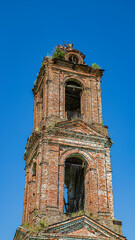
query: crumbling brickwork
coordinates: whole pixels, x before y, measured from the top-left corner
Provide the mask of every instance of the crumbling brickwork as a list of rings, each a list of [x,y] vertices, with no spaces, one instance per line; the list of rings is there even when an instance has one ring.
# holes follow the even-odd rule
[[[105,227],[119,234],[122,234],[121,222],[114,219],[113,195],[112,190],[112,177],[110,159],[110,148],[112,144],[111,140],[108,135],[108,128],[102,124],[102,116],[101,97],[100,80],[103,74],[103,69],[95,69],[85,64],[83,54],[77,50],[73,49],[72,43],[64,47],[58,46],[65,54],[65,59],[49,58],[45,57],[33,89],[34,99],[34,118],[33,131],[27,142],[24,158],[26,162],[26,176],[23,215],[23,223],[27,222],[36,225],[41,219],[45,219],[50,224],[56,223],[73,218],[71,214],[80,210],[84,214]],[[82,228],[79,233],[84,235],[90,230]],[[78,234],[79,229],[74,229],[73,235]],[[65,194],[65,187],[67,192]]]

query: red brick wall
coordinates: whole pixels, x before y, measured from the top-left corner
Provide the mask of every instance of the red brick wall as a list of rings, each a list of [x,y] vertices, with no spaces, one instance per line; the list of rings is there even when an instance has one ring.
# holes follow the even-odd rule
[[[24,209],[23,222],[32,221],[32,218],[31,218],[33,210],[40,212],[40,213],[45,212],[49,209],[63,214],[64,208],[64,163],[66,158],[75,154],[82,157],[87,163],[87,168],[85,178],[85,213],[89,216],[97,218],[99,214],[106,214],[112,219],[114,215],[113,210],[113,205],[112,184],[110,168],[110,155],[107,155],[110,149],[105,148],[102,143],[97,143],[95,147],[93,143],[91,140],[87,144],[80,140],[76,141],[76,139],[69,139],[70,147],[67,140],[62,137],[54,137],[46,134],[39,143],[37,154],[31,162],[31,164],[26,167],[27,169],[25,190],[24,205]],[[32,171],[33,161],[37,163],[36,177],[32,177]],[[80,144],[78,149],[78,142]],[[55,221],[57,221],[57,216]]]
[[[51,61],[43,64],[46,68],[45,75],[41,78],[40,83],[36,90],[34,92],[35,101],[34,108],[34,130],[38,127],[43,117],[46,121],[48,120],[50,125],[50,121],[57,121],[66,120],[65,107],[65,81],[72,79],[76,79],[83,87],[81,99],[81,113],[84,121],[91,123],[102,123],[102,115],[101,100],[100,79],[102,75],[101,73],[99,77],[98,71],[100,70],[96,70],[91,73],[86,72],[79,68],[75,70],[71,69],[68,65],[63,65],[55,64]],[[43,88],[43,100],[40,96]]]
[[[29,222],[36,221],[35,219],[46,217],[50,223],[64,220],[63,210],[64,212],[64,164],[67,157],[73,154],[77,154],[83,158],[87,163],[87,168],[85,178],[85,214],[103,223],[108,226],[110,226],[110,219],[114,219],[112,185],[110,159],[110,151],[109,147],[106,147],[106,143],[109,142],[107,134],[102,137],[94,136],[88,139],[85,139],[85,133],[81,139],[75,133],[72,138],[68,135],[57,133],[55,125],[57,122],[66,121],[65,106],[65,84],[68,79],[76,79],[83,87],[81,98],[81,113],[83,117],[82,120],[90,126],[100,126],[101,131],[105,132],[106,130],[102,124],[101,92],[100,87],[100,79],[102,75],[101,70],[92,70],[86,65],[85,67],[77,65],[74,71],[70,63],[59,61],[55,64],[52,59],[51,61],[45,60],[44,65],[45,71],[44,75],[38,78],[38,82],[33,91],[34,93],[34,114],[33,133],[30,137],[27,144],[25,157],[26,163],[26,176],[24,202],[23,217],[23,222]],[[36,164],[36,176],[32,176],[32,169],[34,161]],[[80,132],[84,132],[80,126]],[[39,133],[41,137],[37,137]]]

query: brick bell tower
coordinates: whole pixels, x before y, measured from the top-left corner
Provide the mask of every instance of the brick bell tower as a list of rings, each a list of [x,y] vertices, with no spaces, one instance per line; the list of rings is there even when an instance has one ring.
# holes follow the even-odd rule
[[[113,196],[112,189],[112,176],[110,160],[110,148],[112,144],[111,140],[108,135],[108,127],[103,125],[102,120],[101,93],[100,84],[100,80],[103,74],[103,70],[94,68],[87,65],[84,61],[85,56],[79,51],[73,48],[73,44],[69,44],[65,46],[58,45],[57,50],[58,54],[53,57],[45,57],[33,88],[34,102],[34,118],[33,131],[27,142],[24,158],[26,162],[26,173],[23,217],[22,226],[18,228],[14,239],[99,239],[126,239],[122,234],[122,223],[114,218]],[[31,236],[30,226],[33,226],[33,232]],[[40,226],[39,231],[35,230],[37,226]]]

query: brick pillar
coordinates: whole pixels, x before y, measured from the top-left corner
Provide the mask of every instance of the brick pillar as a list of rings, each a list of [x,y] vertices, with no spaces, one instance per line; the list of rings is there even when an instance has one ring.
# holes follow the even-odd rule
[[[38,121],[37,116],[37,95],[35,95],[34,106],[34,118],[33,129],[34,131],[37,126],[37,119]]]
[[[84,209],[86,214],[89,215],[90,213],[90,169],[88,169],[90,168],[86,169],[85,178],[85,200]]]
[[[96,215],[98,211],[98,196],[97,181],[97,170],[95,168],[91,168],[90,171],[90,212],[92,215]]]
[[[48,116],[48,86],[47,77],[49,76],[46,75],[45,77],[43,91],[43,110],[44,118],[47,118]]]
[[[49,160],[48,173],[48,206],[51,207],[57,207],[58,205],[58,200],[57,202],[58,194],[58,166],[59,150],[59,146],[51,145],[50,148]]]
[[[48,193],[47,195],[48,191],[48,162],[43,161],[40,163],[41,167],[41,176],[42,182],[41,186],[40,199],[40,209],[41,211],[45,211],[47,205],[47,201]]]
[[[83,92],[82,90],[81,97],[81,114],[83,118],[84,121],[86,121],[86,90],[84,90]]]
[[[93,123],[98,123],[98,112],[97,97],[97,85],[96,80],[97,82],[96,78],[91,77],[90,79],[91,83],[91,89],[92,93],[91,91],[92,95],[92,115]]]
[[[52,83],[53,85],[52,80],[48,79],[46,83],[47,85],[47,117],[51,117],[53,113],[53,96],[52,85]]]
[[[41,179],[39,184],[40,190],[40,209],[41,211],[45,211],[47,205],[48,199],[48,174],[49,166],[48,168],[49,164],[49,151],[48,142],[43,142],[42,145],[42,156],[40,156],[40,160],[39,162],[41,163],[39,163],[41,171],[40,179]]]
[[[29,211],[30,207],[29,209],[30,203],[30,187],[29,183],[30,179],[30,169],[27,170],[28,175],[27,180],[27,190],[28,188],[27,193],[27,202],[26,213],[27,217],[26,218],[26,222],[29,222]]]
[[[36,158],[37,158],[37,167],[36,182],[36,200],[35,207],[38,211],[40,207],[40,194],[41,180],[41,153],[38,151]]]
[[[62,214],[64,210],[64,200],[63,202],[64,198],[64,176],[65,166],[64,168],[65,165],[64,164],[60,164],[59,167],[59,209]]]
[[[112,173],[111,169],[110,156],[110,150],[108,147],[106,150],[106,172],[107,184],[108,200],[109,207],[109,211],[112,217],[113,219],[114,217],[114,212],[113,197],[112,182]]]
[[[85,117],[86,115],[85,121],[90,122],[92,122],[92,113],[91,98],[91,88],[90,87],[86,87],[85,89],[86,95],[86,106]]]
[[[60,104],[60,117],[61,119],[65,119],[65,84],[61,82],[60,85],[60,101],[61,99]]]
[[[27,211],[28,197],[28,176],[29,172],[27,171],[26,170],[25,184],[25,188],[24,199],[23,212],[22,225],[25,221],[26,223],[27,215],[28,215]]]
[[[98,153],[96,159],[97,163],[98,179],[98,194],[99,212],[108,212],[107,195],[106,181],[105,164],[105,158],[104,153]]]
[[[101,92],[100,87],[97,91],[98,105],[98,121],[101,125],[102,123],[102,110],[101,97]]]

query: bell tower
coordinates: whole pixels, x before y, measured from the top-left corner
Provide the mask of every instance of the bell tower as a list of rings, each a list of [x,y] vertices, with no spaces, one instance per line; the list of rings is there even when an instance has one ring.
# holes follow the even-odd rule
[[[26,162],[26,173],[23,218],[22,225],[17,231],[14,239],[24,239],[23,234],[30,240],[30,232],[28,226],[37,226],[42,225],[43,229],[40,228],[39,239],[94,239],[122,239],[126,239],[122,234],[122,225],[121,221],[115,219],[114,214],[112,186],[112,176],[110,160],[110,149],[112,142],[108,134],[108,127],[103,125],[102,119],[101,92],[100,84],[103,73],[102,69],[89,66],[84,62],[85,55],[79,51],[73,48],[73,44],[69,44],[64,46],[59,45],[53,55],[53,57],[45,57],[36,80],[33,88],[34,102],[34,116],[33,131],[27,142],[24,158]],[[19,236],[23,238],[16,238]]]

